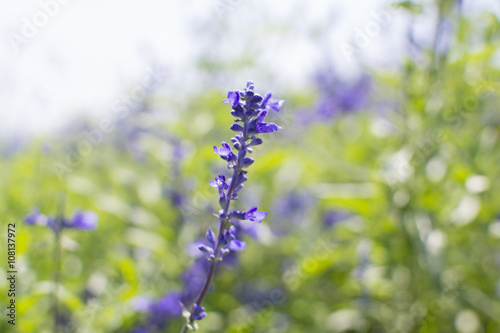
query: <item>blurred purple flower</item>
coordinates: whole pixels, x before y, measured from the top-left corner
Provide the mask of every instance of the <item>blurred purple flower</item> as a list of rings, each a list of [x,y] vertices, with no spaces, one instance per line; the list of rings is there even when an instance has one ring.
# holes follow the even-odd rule
[[[138,311],[148,313],[146,327],[142,326],[133,330],[132,333],[145,333],[161,331],[165,328],[169,321],[182,315],[182,306],[180,302],[179,293],[175,292],[171,292],[162,297],[158,301],[153,301],[143,297],[139,297],[134,300],[133,307]]]
[[[59,229],[58,224],[55,218],[49,217],[41,213],[38,208],[32,208],[32,212],[25,217],[25,223],[29,225],[38,225],[47,226],[55,232],[58,232]]]
[[[145,297],[135,297],[132,302],[132,306],[136,311],[143,312],[148,312],[153,302],[149,299]]]
[[[339,222],[344,221],[352,217],[352,214],[349,213],[344,211],[333,210],[329,210],[324,213],[324,215],[323,222],[325,226],[331,227],[332,226]]]
[[[320,120],[327,119],[343,114],[356,111],[364,107],[371,90],[371,78],[366,74],[361,75],[356,81],[349,83],[339,79],[337,75],[333,69],[326,69],[316,76],[316,82],[319,86],[320,94],[319,103],[317,107],[317,115]]]
[[[257,239],[259,237],[259,233],[258,231],[259,225],[254,223],[250,223],[243,221],[236,220],[232,220],[232,222],[236,230],[236,234],[243,233],[250,235],[252,237]]]
[[[181,275],[181,279],[183,283],[183,290],[180,298],[183,304],[188,304],[192,302],[194,298],[200,290],[206,277],[206,273],[211,263],[204,258],[200,258],[195,261],[191,267],[184,271]]]
[[[130,332],[133,333],[151,333],[148,329],[144,327],[139,327],[141,328],[137,328]]]
[[[149,312],[152,320],[156,320],[159,322],[164,320],[181,316],[182,312],[182,308],[179,297],[178,293],[169,293],[161,298],[156,302],[152,303],[150,306]]]
[[[91,211],[76,211],[73,217],[70,221],[63,220],[63,227],[84,230],[86,231],[93,230],[97,227],[98,222],[98,218],[95,212]]]
[[[277,217],[272,227],[274,233],[280,235],[290,232],[290,227],[295,228],[299,228],[306,227],[309,221],[308,216],[310,216],[310,208],[315,205],[316,199],[314,195],[307,191],[300,192],[292,191],[285,195],[286,196],[278,197],[275,201],[272,209],[273,211],[273,215]]]
[[[26,224],[31,225],[37,224],[41,225],[45,225],[46,223],[47,217],[44,215],[40,213],[39,209],[35,207],[36,208],[33,208],[31,213],[26,216],[25,219]]]
[[[49,217],[41,213],[38,208],[34,208],[31,213],[26,216],[25,219],[26,224],[31,225],[42,225],[50,227],[54,232],[58,232],[60,229],[60,227],[65,228],[70,228],[88,231],[97,228],[98,218],[95,212],[91,211],[79,211],[75,212],[74,216],[69,220],[63,217],[61,227],[55,217]]]

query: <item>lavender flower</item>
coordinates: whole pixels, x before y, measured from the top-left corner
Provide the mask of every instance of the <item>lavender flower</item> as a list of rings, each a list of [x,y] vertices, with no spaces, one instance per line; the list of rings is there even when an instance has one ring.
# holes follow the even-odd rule
[[[83,230],[92,230],[96,228],[98,219],[96,214],[92,211],[76,211],[72,219],[68,221],[63,219],[63,225],[67,228],[71,228]]]
[[[237,133],[231,140],[231,144],[225,141],[221,142],[221,147],[213,146],[214,152],[228,163],[228,168],[233,170],[231,178],[227,180],[222,174],[210,181],[210,185],[218,189],[220,210],[218,214],[219,226],[217,236],[210,227],[206,233],[206,239],[209,245],[200,244],[198,248],[204,254],[206,259],[211,263],[202,288],[189,310],[185,309],[186,323],[181,332],[186,332],[188,328],[194,330],[198,327],[196,321],[203,319],[206,315],[205,309],[201,304],[209,287],[215,271],[216,264],[232,251],[243,251],[246,247],[246,243],[237,238],[237,231],[233,224],[233,220],[246,220],[260,223],[267,216],[267,212],[259,212],[255,206],[245,211],[229,210],[231,201],[237,200],[239,191],[243,188],[244,182],[248,180],[246,168],[254,163],[254,159],[246,156],[253,152],[251,147],[262,144],[263,140],[257,137],[258,134],[278,131],[281,127],[274,123],[264,121],[270,109],[278,113],[284,102],[283,100],[273,100],[270,92],[263,97],[255,93],[253,82],[248,82],[244,90],[230,91],[223,102],[231,104],[231,115],[235,117],[235,123],[230,126],[231,130]]]
[[[58,219],[54,217],[49,217],[41,213],[38,208],[34,208],[31,213],[26,216],[25,219],[26,224],[31,225],[42,225],[47,226],[57,233],[61,231],[63,227],[64,228],[69,228],[82,230],[87,231],[93,230],[97,227],[98,221],[97,215],[92,211],[76,211],[71,219],[67,219],[63,217],[60,219],[60,223],[58,223]]]
[[[324,225],[329,227],[333,226],[339,222],[341,222],[347,220],[353,216],[349,213],[344,211],[334,210],[329,210],[325,212],[323,220]]]
[[[364,74],[355,81],[350,83],[340,80],[334,70],[330,68],[324,70],[318,75],[316,80],[319,86],[321,93],[317,114],[321,120],[328,119],[340,115],[356,111],[362,108],[365,104],[371,90],[371,78],[366,74]]]
[[[148,312],[147,327],[142,326],[132,331],[132,333],[148,333],[152,331],[156,332],[163,330],[171,319],[181,316],[182,308],[179,298],[179,294],[176,292],[172,292],[160,298],[159,300],[155,301],[143,298],[139,298],[135,299],[134,304],[135,309],[144,312]]]
[[[311,208],[315,206],[317,200],[314,194],[307,190],[299,192],[295,190],[292,190],[281,197],[277,197],[272,207],[273,215],[277,217],[276,222],[271,229],[276,236],[282,236],[290,232],[290,226],[294,230],[298,230],[309,227],[310,218],[312,213]]]
[[[97,215],[91,211],[76,211],[72,218],[68,219],[64,217],[65,197],[64,195],[60,195],[60,204],[58,217],[49,217],[41,213],[38,208],[34,208],[31,213],[24,218],[27,225],[42,225],[47,226],[53,230],[55,239],[54,244],[55,245],[53,262],[55,263],[54,284],[56,286],[60,285],[61,268],[61,257],[62,253],[61,240],[62,231],[66,228],[70,228],[89,231],[88,230],[96,229],[98,221]],[[59,305],[59,298],[57,286],[54,290],[54,326],[53,331],[58,332],[60,324],[66,326],[67,322],[61,314],[60,316]]]
[[[206,315],[205,308],[195,303],[193,305],[193,310],[192,314],[195,320],[199,320],[203,319]]]
[[[31,213],[26,216],[25,219],[26,224],[31,225],[40,225],[47,226],[53,230],[54,232],[58,232],[59,228],[55,218],[48,217],[43,214],[36,208],[37,207],[33,208]]]

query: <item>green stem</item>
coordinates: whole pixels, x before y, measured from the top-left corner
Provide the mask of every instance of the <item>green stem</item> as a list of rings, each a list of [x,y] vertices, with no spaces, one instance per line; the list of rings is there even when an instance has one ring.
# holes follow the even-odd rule
[[[218,241],[222,236],[224,232],[226,223],[228,219],[228,215],[231,199],[233,193],[236,188],[235,184],[239,174],[242,169],[241,162],[238,158],[237,164],[234,167],[231,184],[226,194],[226,201],[225,206],[223,212],[223,217],[219,218],[220,224],[217,239]],[[219,242],[217,241],[214,247],[214,255],[215,259],[211,263],[206,279],[202,288],[199,294],[195,300],[191,308],[190,313],[189,322],[194,322],[193,314],[194,306],[195,302],[200,307],[208,290],[212,280],[215,273],[215,268],[219,251]],[[244,115],[244,127],[242,135],[243,135],[243,143],[241,149],[245,150],[247,147],[246,143],[247,137],[247,119]],[[188,322],[186,321],[180,333],[186,333],[188,329]]]
[[[61,260],[62,252],[61,239],[63,228],[63,224],[65,205],[65,197],[62,193],[59,198],[59,211],[56,223],[57,227],[55,234],[55,241],[54,260],[55,264],[54,281],[54,332],[57,333],[59,332],[59,319],[60,315],[59,300],[59,290],[61,270]]]

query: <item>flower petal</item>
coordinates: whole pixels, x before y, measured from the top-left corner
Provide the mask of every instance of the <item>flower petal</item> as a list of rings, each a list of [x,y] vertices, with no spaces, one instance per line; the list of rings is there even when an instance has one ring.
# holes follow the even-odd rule
[[[224,100],[223,103],[230,103],[233,108],[234,108],[238,105],[240,97],[240,96],[238,91],[229,91],[227,97],[228,98]]]
[[[280,127],[273,123],[261,122],[257,124],[257,132],[260,133],[269,133],[277,131],[282,127]]]
[[[246,249],[246,243],[237,239],[234,239],[229,242],[228,247],[229,249],[234,251],[238,251],[238,252],[243,250]]]
[[[216,237],[215,233],[212,231],[210,227],[209,227],[206,233],[206,238],[209,243],[213,245],[215,245]]]
[[[68,223],[64,223],[65,227],[78,229],[83,230],[92,230],[96,228],[98,223],[98,218],[96,214],[92,211],[87,211],[83,212],[78,210],[74,215],[72,219]]]

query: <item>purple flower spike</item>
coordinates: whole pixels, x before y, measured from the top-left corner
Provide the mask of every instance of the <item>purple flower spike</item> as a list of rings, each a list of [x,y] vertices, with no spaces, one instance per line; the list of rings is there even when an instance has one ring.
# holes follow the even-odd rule
[[[209,227],[205,236],[211,247],[204,244],[198,245],[198,249],[207,255],[204,264],[210,263],[207,274],[196,272],[196,276],[204,276],[203,286],[197,282],[196,288],[190,288],[190,291],[199,292],[190,308],[189,313],[185,313],[186,321],[181,333],[186,333],[188,329],[197,329],[195,321],[203,319],[206,315],[205,309],[201,304],[208,290],[216,269],[216,265],[219,261],[230,262],[236,258],[235,253],[246,249],[246,242],[236,236],[244,231],[254,236],[258,235],[254,229],[244,229],[238,220],[247,220],[260,223],[267,216],[267,212],[259,212],[255,206],[246,211],[229,211],[231,202],[238,200],[238,194],[242,189],[247,178],[247,170],[254,162],[254,158],[247,156],[253,152],[253,146],[260,146],[264,141],[256,135],[260,133],[270,133],[282,128],[273,123],[264,122],[269,110],[278,112],[283,104],[283,100],[273,100],[271,92],[264,96],[254,92],[254,84],[250,80],[242,91],[235,90],[229,92],[224,102],[231,105],[231,115],[236,118],[235,123],[230,126],[231,130],[237,132],[231,139],[232,146],[226,142],[222,142],[221,147],[213,146],[214,152],[228,163],[228,169],[232,170],[232,175],[227,182],[225,177],[221,175],[210,181],[210,185],[219,189],[219,204],[222,208],[217,215],[219,222],[219,234],[215,234]],[[237,223],[238,229],[232,224]]]
[[[200,320],[204,318],[207,315],[204,307],[194,303],[194,307],[192,313],[194,321],[195,320]]]
[[[97,227],[98,221],[97,215],[91,211],[87,211],[83,212],[78,210],[74,215],[71,221],[63,221],[63,227],[78,229],[88,231],[93,230]]]

